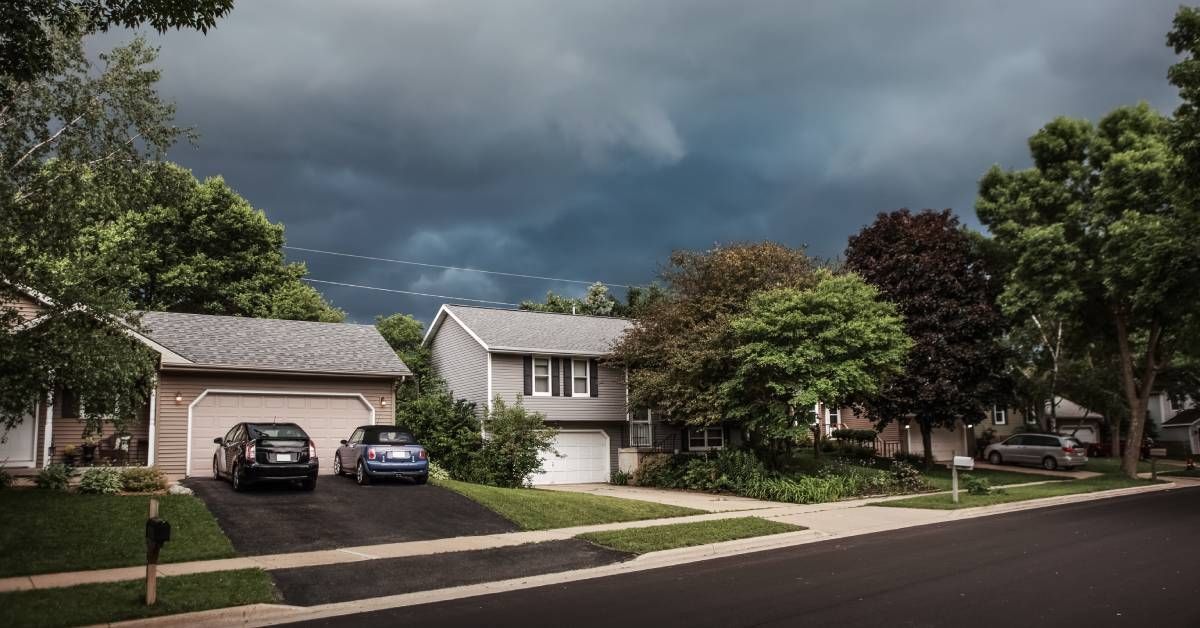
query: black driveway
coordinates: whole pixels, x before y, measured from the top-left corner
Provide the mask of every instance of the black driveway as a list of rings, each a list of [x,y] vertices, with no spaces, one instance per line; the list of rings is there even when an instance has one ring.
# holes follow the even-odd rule
[[[1194,628],[1200,625],[1200,540],[1200,489],[1183,489],[901,530],[566,584],[308,622],[308,626],[356,626],[375,625],[610,628],[617,626],[676,626],[733,628],[749,626],[902,626],[1010,628],[1044,626]]]
[[[270,554],[517,531],[515,525],[472,500],[440,487],[399,482],[378,483],[360,487],[348,478],[322,475],[314,491],[308,492],[286,485],[261,485],[241,493],[234,492],[228,482],[195,478],[184,481],[206,504],[238,552],[244,555]]]

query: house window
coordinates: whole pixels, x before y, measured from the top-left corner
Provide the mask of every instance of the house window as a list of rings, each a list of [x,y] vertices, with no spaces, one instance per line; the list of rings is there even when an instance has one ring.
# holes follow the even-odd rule
[[[1184,405],[1182,401],[1172,396],[1168,396],[1171,411],[1178,411],[1182,410]]]
[[[572,390],[574,395],[589,395],[589,390],[588,361],[584,360],[571,360],[572,370]]]
[[[994,425],[1007,425],[1007,412],[1006,408],[1002,408],[997,406],[993,406],[992,414],[992,418]]]
[[[533,357],[533,394],[547,396],[551,394],[551,383],[550,362],[549,358],[545,358]]]
[[[63,388],[60,393],[60,416],[64,418],[80,418],[80,405],[78,396],[71,389]]]
[[[838,408],[831,405],[826,405],[826,424],[835,427],[840,423],[840,413]]]
[[[724,447],[723,434],[723,428],[716,426],[717,427],[695,428],[689,429],[688,436],[689,449],[693,451],[700,451],[716,449],[720,449]]]

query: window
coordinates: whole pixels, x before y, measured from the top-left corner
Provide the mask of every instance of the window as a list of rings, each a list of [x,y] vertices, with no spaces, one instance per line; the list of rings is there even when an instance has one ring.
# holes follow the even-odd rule
[[[588,370],[589,364],[587,360],[571,360],[572,376],[572,390],[574,395],[588,395],[589,391],[589,381]]]
[[[550,358],[545,358],[533,357],[533,394],[547,396],[551,394],[551,383],[550,362]]]
[[[1007,425],[1007,409],[996,406],[993,406],[992,413],[992,418],[994,425]]]
[[[362,442],[364,434],[364,430],[360,428],[354,431],[348,441],[349,444],[357,444]]]
[[[388,429],[367,430],[365,438],[367,444],[394,445],[408,445],[415,444],[415,439],[411,433],[402,430]]]
[[[62,388],[60,394],[60,416],[64,418],[80,418],[80,405],[78,396],[71,390],[67,388]]]
[[[693,451],[720,449],[724,447],[723,436],[723,428],[716,426],[717,427],[697,428],[689,429],[688,438],[689,449]]]
[[[840,421],[840,413],[838,408],[831,405],[826,405],[826,423],[831,426],[837,426]]]
[[[301,438],[308,439],[307,434],[298,426],[294,424],[256,424],[248,426],[252,437],[257,438]]]
[[[1179,411],[1183,409],[1184,403],[1179,399],[1173,396],[1169,396],[1169,402],[1171,411]]]

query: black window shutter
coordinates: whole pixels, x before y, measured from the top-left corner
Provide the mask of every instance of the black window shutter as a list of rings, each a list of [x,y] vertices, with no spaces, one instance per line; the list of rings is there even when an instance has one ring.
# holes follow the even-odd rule
[[[550,363],[551,375],[551,392],[552,396],[560,396],[561,392],[560,377],[560,358],[552,358]]]
[[[589,388],[591,397],[599,397],[598,384],[598,362],[594,359],[590,359],[588,363],[589,375]]]
[[[562,358],[563,378],[563,395],[567,397],[573,396],[574,377],[573,360],[569,358]]]
[[[533,394],[533,357],[528,355],[523,357],[523,385],[524,395],[529,396]]]

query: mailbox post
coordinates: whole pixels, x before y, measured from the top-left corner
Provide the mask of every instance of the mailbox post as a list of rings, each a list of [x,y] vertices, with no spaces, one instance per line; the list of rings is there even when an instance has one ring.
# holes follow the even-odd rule
[[[158,559],[160,550],[163,544],[170,540],[171,529],[169,523],[158,516],[158,499],[151,498],[149,504],[149,514],[146,525],[147,562],[146,573],[146,605],[152,606],[156,603],[157,591],[156,580]]]
[[[1167,448],[1150,448],[1149,453],[1151,460],[1151,480],[1157,480],[1156,464],[1158,459],[1167,455]]]
[[[959,489],[958,472],[960,469],[965,470],[973,470],[974,466],[974,459],[969,456],[962,456],[954,455],[951,465],[952,471],[952,497],[955,504],[959,503]]]

